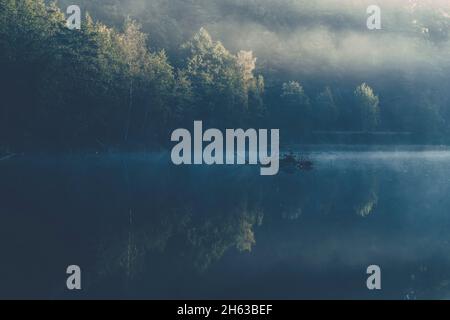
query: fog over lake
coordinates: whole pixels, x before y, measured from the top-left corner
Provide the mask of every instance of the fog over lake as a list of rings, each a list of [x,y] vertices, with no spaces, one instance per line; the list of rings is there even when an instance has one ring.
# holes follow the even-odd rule
[[[450,299],[450,44],[450,0],[285,0],[76,0],[0,0],[0,253],[0,298],[79,299],[113,298],[128,299]]]
[[[67,156],[18,157],[0,163],[2,207],[0,240],[4,263],[0,266],[1,274],[9,274],[0,291],[2,297],[62,298],[71,295],[65,289],[64,267],[75,262],[83,267],[84,289],[78,296],[92,298],[318,298],[392,298],[399,299],[448,298],[450,278],[449,190],[450,150],[446,148],[418,147],[311,147],[304,147],[315,164],[315,170],[283,173],[273,177],[261,177],[256,166],[194,166],[176,167],[170,164],[168,153]],[[366,267],[373,264],[382,267],[382,291],[373,292],[366,289]]]

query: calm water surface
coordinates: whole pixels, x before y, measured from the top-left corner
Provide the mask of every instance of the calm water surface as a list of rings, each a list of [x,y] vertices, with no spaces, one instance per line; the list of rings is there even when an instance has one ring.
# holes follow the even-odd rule
[[[61,156],[19,156],[0,162],[0,298],[190,298],[254,298],[277,298],[443,299],[450,297],[450,150],[443,148],[399,147],[370,148],[364,147],[312,147],[301,148],[315,163],[315,170],[291,174],[282,172],[274,177],[260,177],[258,166],[176,167],[171,165],[168,153],[148,154]],[[82,291],[76,293],[65,290],[66,269],[71,263],[82,267]],[[382,290],[374,292],[366,289],[366,268],[374,263],[382,268]]]

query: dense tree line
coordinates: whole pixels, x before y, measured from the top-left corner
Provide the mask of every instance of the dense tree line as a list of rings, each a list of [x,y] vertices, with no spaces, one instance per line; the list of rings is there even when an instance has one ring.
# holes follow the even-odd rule
[[[83,21],[81,30],[68,30],[63,12],[53,3],[47,3],[43,0],[0,0],[0,86],[2,94],[0,108],[0,147],[13,150],[71,150],[84,149],[107,150],[125,148],[142,149],[167,145],[171,130],[180,127],[190,127],[195,119],[202,120],[210,127],[277,127],[288,140],[299,141],[317,131],[335,131],[344,130],[366,132],[379,130],[402,131],[443,135],[446,131],[446,117],[438,102],[422,93],[411,118],[392,107],[388,110],[376,92],[366,83],[343,87],[323,86],[306,91],[301,81],[277,78],[269,79],[270,85],[265,84],[264,76],[256,74],[257,60],[250,51],[229,52],[221,42],[213,39],[206,29],[202,28],[180,47],[171,60],[164,49],[154,50],[137,22],[127,18],[120,29],[95,21],[87,14]],[[388,106],[396,106],[393,100]]]
[[[27,0],[21,1],[1,0],[0,20],[1,26],[1,85],[3,94],[1,133],[2,144],[18,148],[35,146],[55,148],[146,146],[160,145],[167,141],[168,132],[181,125],[187,125],[197,118],[210,120],[211,126],[243,125],[260,119],[264,113],[262,99],[264,84],[262,78],[253,76],[255,60],[250,52],[240,52],[235,55],[226,50],[220,42],[213,41],[205,29],[201,29],[182,49],[186,52],[185,65],[181,68],[173,68],[164,51],[150,51],[147,42],[147,36],[141,32],[137,23],[128,19],[120,32],[94,21],[88,15],[81,30],[68,30],[63,13],[54,5],[47,5],[42,1]]]

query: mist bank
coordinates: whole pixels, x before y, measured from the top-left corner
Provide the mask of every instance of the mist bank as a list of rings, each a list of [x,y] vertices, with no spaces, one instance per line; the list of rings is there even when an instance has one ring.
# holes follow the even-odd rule
[[[230,51],[245,50],[252,50],[259,59],[260,63],[281,71],[302,75],[360,74],[365,73],[376,74],[383,71],[421,72],[449,66],[449,58],[445,51],[450,48],[448,35],[450,19],[450,4],[446,1],[424,1],[380,0],[375,3],[380,6],[382,15],[382,31],[369,31],[366,26],[366,9],[374,1],[340,1],[322,0],[318,1],[270,0],[196,0],[185,1],[141,0],[110,1],[95,0],[93,1],[80,1],[81,7],[106,23],[119,27],[127,15],[137,20],[143,25],[143,30],[150,35],[150,44],[156,48],[164,48],[170,51],[175,50],[202,27],[206,28],[214,38],[219,39]],[[71,1],[60,1],[61,7],[66,5]]]

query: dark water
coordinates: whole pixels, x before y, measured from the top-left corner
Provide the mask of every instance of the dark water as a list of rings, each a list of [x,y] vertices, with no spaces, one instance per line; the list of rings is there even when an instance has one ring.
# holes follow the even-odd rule
[[[315,164],[313,171],[262,177],[257,167],[174,167],[166,154],[156,154],[16,157],[0,162],[0,298],[207,298],[283,298],[438,299],[450,298],[450,151],[445,149],[395,148],[381,149],[321,147],[307,150]],[[73,264],[82,268],[82,291],[76,292],[66,290],[66,267]],[[366,268],[374,263],[382,269],[382,291],[369,291],[366,286]]]

